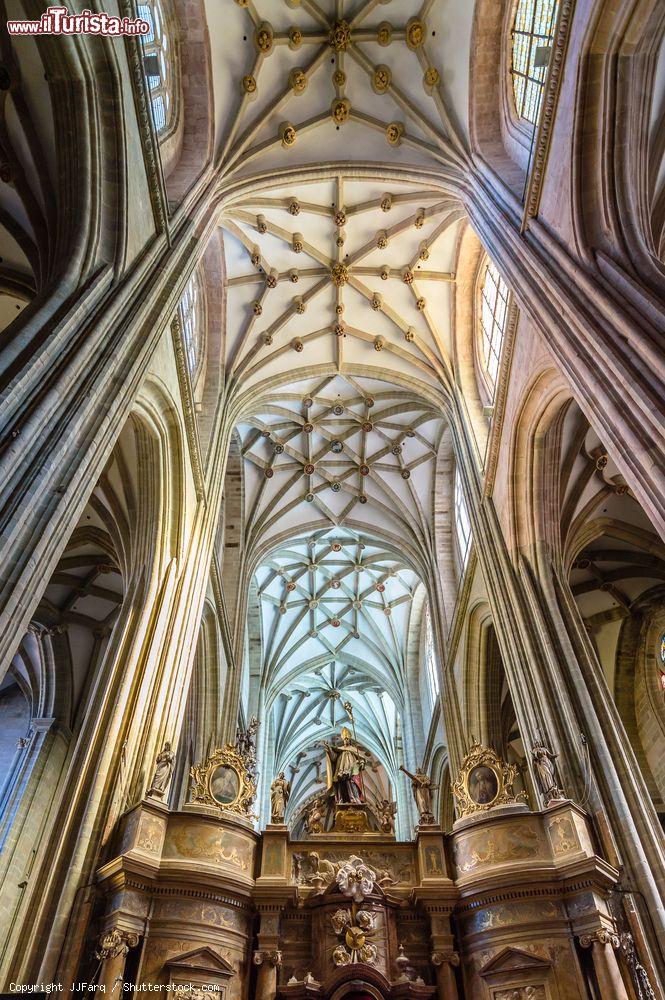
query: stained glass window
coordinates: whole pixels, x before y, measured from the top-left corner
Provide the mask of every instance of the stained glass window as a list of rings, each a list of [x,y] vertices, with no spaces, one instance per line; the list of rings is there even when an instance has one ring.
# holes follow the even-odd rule
[[[482,355],[483,367],[492,386],[496,385],[503,339],[507,320],[509,292],[507,287],[494,264],[488,260],[485,269],[481,293],[480,314],[480,322],[482,337]]]
[[[201,361],[202,351],[201,293],[199,277],[196,272],[190,279],[183,294],[180,305],[183,340],[188,367],[193,381],[195,381]]]
[[[466,566],[470,549],[471,535],[471,525],[466,502],[462,489],[459,473],[455,475],[454,497],[454,509],[455,525],[462,567]]]
[[[542,92],[550,56],[557,9],[557,0],[519,0],[512,33],[512,62],[511,69],[516,110],[519,118],[525,119],[535,125],[539,116]]]
[[[440,690],[437,663],[434,645],[433,633],[430,612],[428,607],[425,614],[425,665],[432,705],[435,705],[438,699]]]
[[[173,98],[172,47],[166,26],[161,0],[151,0],[151,3],[139,3],[137,8],[138,16],[150,23],[150,32],[142,37],[144,69],[150,93],[154,126],[158,135],[166,131],[171,124],[173,109]]]

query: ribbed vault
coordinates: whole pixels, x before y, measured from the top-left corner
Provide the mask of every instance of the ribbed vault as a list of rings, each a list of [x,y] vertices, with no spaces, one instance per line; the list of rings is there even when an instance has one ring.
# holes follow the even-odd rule
[[[265,758],[272,771],[285,770],[295,780],[289,814],[297,815],[304,801],[325,787],[324,755],[318,744],[350,723],[346,703],[352,706],[358,740],[373,753],[377,767],[368,774],[368,794],[402,797],[398,779],[398,742],[410,723],[409,694],[406,676],[407,647],[413,595],[420,579],[399,552],[367,534],[337,527],[293,539],[270,554],[255,572],[262,625],[262,677],[269,734]]]

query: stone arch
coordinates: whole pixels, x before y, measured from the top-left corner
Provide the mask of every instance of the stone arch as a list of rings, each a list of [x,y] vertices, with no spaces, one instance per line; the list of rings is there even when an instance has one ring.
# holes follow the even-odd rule
[[[176,129],[162,152],[162,165],[169,201],[180,202],[196,181],[211,165],[213,152],[214,119],[210,44],[203,0],[172,0],[171,28],[177,42],[180,66],[180,80],[181,96],[179,121]]]
[[[509,520],[510,546],[513,553],[531,550],[544,535],[553,543],[558,533],[554,531],[552,497],[546,484],[552,480],[547,475],[548,462],[545,452],[548,445],[547,432],[554,426],[570,399],[570,391],[562,375],[553,368],[545,368],[536,373],[524,390],[516,414],[509,456],[510,469]]]
[[[576,214],[586,235],[586,243],[601,250],[610,258],[617,259],[661,298],[665,287],[665,265],[663,261],[663,203],[662,165],[663,159],[662,120],[663,110],[662,81],[662,48],[665,35],[665,12],[658,0],[637,0],[618,6],[604,0],[585,36],[581,59],[575,132],[579,154],[585,163],[576,197]],[[613,120],[615,130],[613,143],[598,142],[607,120]]]
[[[476,357],[477,313],[477,286],[478,276],[485,254],[482,244],[471,225],[467,224],[462,227],[458,241],[453,326],[453,357],[457,381],[464,401],[479,453],[484,454],[488,433],[488,423],[483,414],[483,401],[479,382]]]
[[[517,0],[478,0],[475,6],[470,73],[470,130],[472,149],[491,165],[500,179],[517,195],[522,196],[528,158],[528,143],[524,128],[519,126],[510,99],[508,75],[510,35]]]
[[[518,757],[522,756],[521,747],[512,746],[520,740],[516,714],[489,605],[485,601],[477,603],[470,611],[467,634],[466,659],[463,687],[465,693],[466,715],[465,720],[467,736],[478,738],[483,745],[492,747],[507,760],[512,753]]]
[[[181,559],[184,540],[184,522],[190,511],[189,502],[193,488],[186,482],[184,432],[175,402],[165,384],[152,375],[143,383],[130,418],[135,429],[137,457],[136,513],[142,518],[140,535],[153,546],[158,538],[161,542],[154,552],[158,566],[162,566],[172,558]],[[146,551],[143,556],[149,558]]]
[[[661,819],[665,822],[665,776],[663,765],[665,758],[665,707],[663,703],[663,690],[660,674],[664,665],[658,662],[656,647],[665,631],[665,597],[662,590],[643,600],[643,609],[623,622],[617,646],[616,669],[614,684],[614,697],[620,716],[637,758],[654,805]]]

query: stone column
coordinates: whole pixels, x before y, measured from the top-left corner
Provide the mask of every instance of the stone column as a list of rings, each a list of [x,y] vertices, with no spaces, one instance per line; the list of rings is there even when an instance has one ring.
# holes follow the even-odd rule
[[[97,985],[105,987],[103,991],[108,995],[113,991],[114,985],[121,984],[124,980],[125,963],[129,948],[137,946],[139,938],[137,934],[113,928],[101,936],[98,949],[95,954],[102,964]]]
[[[580,936],[580,943],[582,947],[587,948],[591,946],[594,966],[601,995],[609,1000],[629,1000],[621,974],[615,953],[620,944],[619,937],[606,929],[602,928],[591,934]]]
[[[259,966],[256,987],[256,1000],[275,1000],[277,988],[277,974],[282,962],[282,954],[278,948],[271,951],[256,950],[253,957],[254,964]]]
[[[454,970],[459,964],[460,960],[458,952],[452,951],[444,952],[438,951],[432,953],[431,960],[436,969],[437,991],[438,1000],[458,1000],[458,996],[457,983]]]

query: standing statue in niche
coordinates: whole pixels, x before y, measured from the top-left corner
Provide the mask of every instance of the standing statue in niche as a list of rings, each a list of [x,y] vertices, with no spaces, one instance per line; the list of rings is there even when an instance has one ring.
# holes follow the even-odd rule
[[[564,798],[564,792],[557,786],[554,763],[558,755],[550,750],[542,741],[538,741],[533,747],[531,752],[542,793],[546,805]]]
[[[283,823],[284,819],[286,806],[288,802],[290,794],[290,784],[285,777],[285,772],[281,771],[271,784],[270,788],[271,810],[271,823]]]
[[[174,767],[175,754],[172,752],[171,743],[167,741],[155,760],[155,768],[150,786],[147,792],[148,796],[162,799],[171,779]]]
[[[351,733],[345,726],[341,731],[341,743],[337,745],[332,745],[324,740],[322,744],[325,750],[328,766],[327,770],[328,788],[332,790],[336,803],[362,803],[366,802],[362,778],[362,772],[366,767],[368,756],[351,738]]]
[[[432,794],[439,786],[434,784],[422,767],[417,767],[415,774],[410,773],[403,765],[399,768],[410,778],[412,785],[412,789],[420,818],[419,823],[426,825],[432,825],[436,821],[432,810]]]

